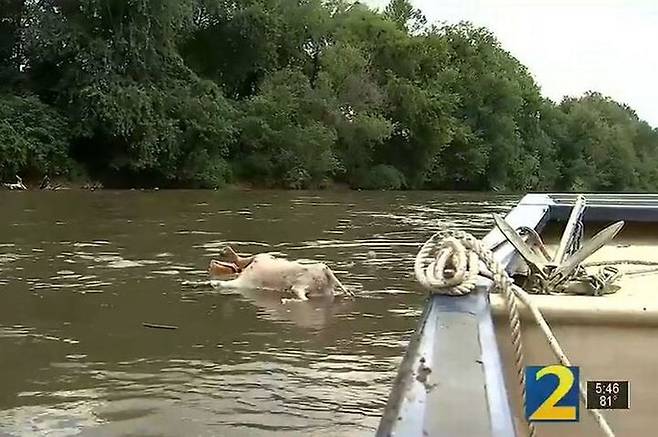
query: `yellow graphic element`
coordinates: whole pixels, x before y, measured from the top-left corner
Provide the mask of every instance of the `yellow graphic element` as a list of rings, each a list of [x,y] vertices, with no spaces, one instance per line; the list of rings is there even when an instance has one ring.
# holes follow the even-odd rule
[[[550,395],[530,417],[530,420],[576,420],[576,407],[572,406],[555,406],[571,389],[574,383],[574,376],[569,368],[559,365],[551,365],[543,368],[536,373],[536,381],[547,375],[554,375],[558,377],[558,384],[554,391]]]

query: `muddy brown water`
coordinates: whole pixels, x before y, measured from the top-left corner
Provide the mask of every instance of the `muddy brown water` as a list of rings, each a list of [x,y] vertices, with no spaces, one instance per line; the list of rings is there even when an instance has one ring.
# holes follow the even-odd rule
[[[0,192],[0,435],[97,436],[368,436],[374,433],[408,341],[423,308],[424,296],[412,277],[413,259],[420,244],[443,223],[483,236],[492,225],[491,212],[507,212],[521,196],[478,194],[349,192],[345,193],[201,191],[60,192]],[[272,293],[218,291],[205,284],[209,259],[227,242],[245,253],[267,251],[294,258],[320,260],[329,264],[344,284],[358,294],[354,301],[283,303]],[[146,328],[143,323],[173,325],[175,330]]]

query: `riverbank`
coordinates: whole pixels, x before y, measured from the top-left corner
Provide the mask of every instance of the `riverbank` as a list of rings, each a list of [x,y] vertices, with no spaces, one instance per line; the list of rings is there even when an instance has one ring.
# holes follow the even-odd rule
[[[233,192],[290,192],[339,193],[378,192],[431,192],[449,194],[464,194],[487,193],[493,195],[517,195],[529,192],[547,192],[612,193],[642,193],[653,192],[649,190],[566,190],[558,188],[538,190],[510,190],[500,189],[480,190],[458,189],[438,189],[434,188],[416,189],[388,189],[380,188],[376,189],[354,188],[345,183],[331,182],[318,187],[297,189],[275,186],[268,186],[255,183],[243,182],[230,183],[216,188],[201,188],[186,186],[165,186],[161,187],[156,185],[142,186],[128,186],[124,184],[111,184],[106,185],[99,181],[85,179],[75,180],[64,179],[60,178],[50,182],[49,186],[42,188],[43,182],[38,180],[22,181],[26,189],[20,191],[210,191]],[[15,182],[0,181],[0,191],[11,191],[6,186],[15,184]]]
[[[74,180],[60,178],[52,180],[45,178],[40,180],[36,179],[25,180],[19,177],[19,179],[13,180],[0,181],[0,189],[24,191],[48,191],[71,190],[86,190],[90,191],[103,190],[119,190],[132,191],[139,190],[143,191],[176,190],[186,190],[229,191],[306,191],[285,188],[260,185],[256,183],[240,182],[226,184],[221,187],[213,188],[200,188],[185,186],[169,186],[161,187],[156,185],[142,186],[127,186],[124,184],[105,184],[99,181],[86,179]],[[362,191],[362,189],[355,189],[344,183],[332,182],[317,188],[315,191],[337,192]],[[375,191],[395,191],[393,190],[372,190]],[[22,188],[18,188],[21,184]]]

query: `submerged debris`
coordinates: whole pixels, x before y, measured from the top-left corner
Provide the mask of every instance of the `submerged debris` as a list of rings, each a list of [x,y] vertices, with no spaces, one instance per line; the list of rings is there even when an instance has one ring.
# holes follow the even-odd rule
[[[16,178],[17,182],[15,183],[7,183],[3,184],[7,189],[12,190],[27,190],[27,188],[24,184],[20,176],[16,175]]]
[[[145,322],[141,324],[145,327],[159,329],[165,329],[174,330],[179,328],[177,326],[169,325],[156,324]]]

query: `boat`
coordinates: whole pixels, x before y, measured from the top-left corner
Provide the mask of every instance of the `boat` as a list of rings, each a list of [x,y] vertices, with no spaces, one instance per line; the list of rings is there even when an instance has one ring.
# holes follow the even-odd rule
[[[534,317],[530,305],[539,310],[573,367],[578,366],[577,377],[587,390],[601,387],[595,381],[621,383],[627,392],[613,393],[616,402],[610,406],[611,396],[599,398],[600,392],[587,392],[587,406],[581,398],[575,417],[528,422],[515,363],[506,297],[497,290],[490,278],[480,277],[473,292],[457,296],[429,292],[425,308],[401,362],[377,431],[377,436],[479,436],[508,437],[529,435],[531,425],[537,437],[614,435],[619,436],[651,436],[658,430],[658,381],[653,379],[658,359],[658,300],[654,286],[658,278],[658,194],[590,194],[532,193],[525,195],[505,217],[496,217],[495,224],[481,242],[518,286],[528,291],[530,303],[518,305],[524,366],[544,367],[563,364],[554,352]],[[526,396],[534,395],[538,378],[525,378]],[[607,435],[593,415],[601,413],[608,428]],[[557,288],[553,290],[541,289],[547,284]],[[549,273],[542,277],[542,268]]]

